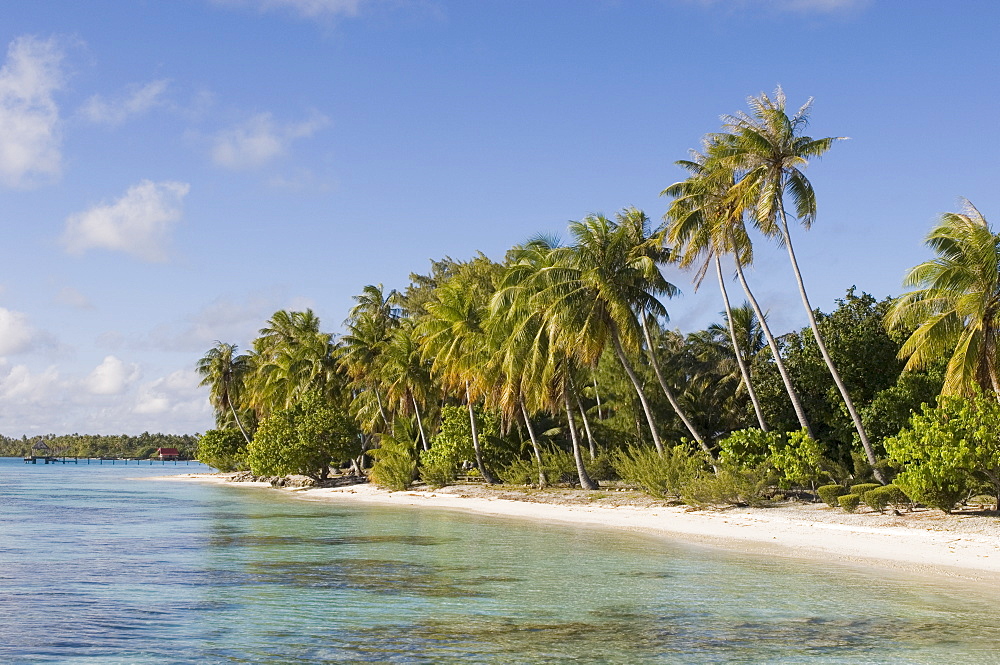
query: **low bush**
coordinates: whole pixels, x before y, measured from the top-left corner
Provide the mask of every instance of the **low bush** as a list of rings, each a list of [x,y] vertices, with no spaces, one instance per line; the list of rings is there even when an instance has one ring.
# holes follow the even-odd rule
[[[611,464],[621,479],[642,489],[648,493],[659,498],[680,497],[684,487],[700,473],[704,466],[704,459],[699,455],[693,454],[687,446],[680,445],[667,449],[661,455],[654,449],[631,446],[626,449],[615,451],[611,458]]]
[[[862,499],[874,512],[883,513],[890,502],[890,492],[887,487],[883,486],[871,489],[864,493]]]
[[[848,494],[848,490],[843,486],[838,484],[821,486],[817,488],[817,492],[821,500],[829,506],[835,508],[839,506],[838,497]]]
[[[855,494],[848,494],[838,497],[838,502],[839,506],[849,513],[855,513],[860,504],[862,498]]]
[[[414,459],[415,448],[414,444],[408,441],[395,439],[389,436],[383,436],[380,447],[367,452],[376,460],[370,472],[370,480],[378,486],[394,491],[400,491],[408,489],[412,484],[416,475],[416,463]]]
[[[865,499],[865,494],[869,491],[882,487],[882,485],[878,483],[862,483],[854,485],[850,488],[850,493],[858,496],[863,502]]]
[[[682,500],[689,505],[700,508],[719,505],[727,505],[759,507],[767,504],[767,493],[773,479],[772,474],[763,466],[752,469],[740,469],[720,463],[716,473],[703,471],[685,483],[682,490]]]
[[[430,486],[437,488],[444,487],[451,484],[455,481],[456,473],[456,466],[447,459],[440,458],[436,459],[432,458],[422,462],[419,466],[419,474],[421,479]]]

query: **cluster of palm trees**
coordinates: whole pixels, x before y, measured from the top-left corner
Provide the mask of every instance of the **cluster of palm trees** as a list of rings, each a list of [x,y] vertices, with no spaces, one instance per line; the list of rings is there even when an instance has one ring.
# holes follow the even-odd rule
[[[702,149],[679,163],[690,175],[662,191],[673,198],[661,224],[656,225],[639,209],[625,208],[612,218],[594,214],[569,225],[569,243],[541,235],[511,249],[501,263],[480,255],[468,261],[437,261],[430,276],[415,275],[405,293],[370,284],[356,297],[339,338],[322,332],[313,312],[276,312],[245,355],[232,345],[220,342],[197,363],[221,427],[237,427],[249,443],[259,422],[316,390],[352,414],[362,433],[363,451],[407,422],[418,450],[430,450],[443,405],[462,404],[467,410],[476,465],[485,480],[493,483],[496,471],[485,464],[476,407],[496,411],[507,428],[525,432],[543,485],[542,449],[554,430],[539,431],[539,423],[554,424],[572,452],[581,486],[594,488],[585,463],[595,452],[595,432],[613,409],[598,380],[613,371],[632,395],[617,394],[618,404],[633,403],[637,428],[626,436],[665,451],[663,418],[653,401],[665,400],[680,431],[710,459],[723,429],[691,410],[693,392],[728,386],[728,408],[739,410],[739,394],[749,401],[758,428],[769,429],[751,374],[751,359],[764,353],[777,369],[800,426],[812,436],[811,423],[783,360],[783,351],[749,285],[745,269],[754,259],[750,228],[786,249],[814,339],[853,423],[867,459],[879,475],[876,456],[861,419],[824,343],[799,270],[791,235],[793,221],[808,229],[816,218],[816,194],[804,172],[809,160],[825,153],[840,137],[813,138],[805,134],[812,100],[790,115],[782,89],[749,99],[749,112],[724,117],[723,129],[704,138]],[[900,298],[888,323],[916,331],[904,350],[916,368],[954,343],[965,351],[953,358],[949,373],[955,386],[971,378],[998,391],[995,318],[1000,303],[961,300],[943,308],[942,292],[960,281],[953,269],[936,263],[915,268],[908,282],[928,287]],[[680,293],[660,272],[668,261],[693,270],[695,289],[711,270],[719,282],[726,323],[692,335],[687,342],[712,355],[712,380],[697,386],[697,377],[662,362],[676,336],[663,328],[668,314],[663,301]],[[957,248],[967,237],[995,261],[966,278],[997,295],[997,238],[972,208],[966,215],[949,216],[932,236],[931,246],[944,256],[961,254]],[[727,265],[746,294],[747,304],[733,307],[727,290]],[[969,329],[970,316],[985,323]],[[737,415],[737,426],[751,425]]]

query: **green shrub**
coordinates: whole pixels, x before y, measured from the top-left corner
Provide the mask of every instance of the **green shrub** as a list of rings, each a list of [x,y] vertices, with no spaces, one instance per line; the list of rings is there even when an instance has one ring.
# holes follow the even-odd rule
[[[421,479],[430,486],[437,488],[444,487],[451,484],[455,481],[456,473],[455,465],[448,460],[443,458],[426,460],[426,453],[423,457],[419,466],[419,474]]]
[[[693,454],[686,446],[680,445],[665,450],[661,456],[655,449],[631,446],[626,449],[615,451],[611,457],[611,464],[621,479],[642,489],[651,495],[662,498],[680,496],[683,488],[690,481],[703,469],[704,461],[701,456]]]
[[[240,431],[235,429],[216,429],[206,431],[198,440],[197,456],[200,461],[222,472],[227,472],[246,468],[246,441]]]
[[[733,431],[730,435],[718,442],[719,448],[719,461],[724,465],[742,468],[754,468],[766,463],[773,447],[780,447],[785,437],[784,433],[776,431],[765,432],[755,428]]]
[[[900,487],[894,485],[886,485],[871,489],[864,493],[863,500],[872,509],[882,513],[888,505],[892,505],[898,508],[909,504],[909,499]]]
[[[860,504],[862,498],[855,494],[848,494],[838,497],[838,502],[839,506],[849,513],[855,513]]]
[[[809,486],[821,479],[828,478],[833,480],[835,476],[840,475],[838,466],[826,457],[823,445],[811,438],[805,430],[789,432],[786,439],[780,439],[770,444],[770,463],[779,473],[781,486],[785,488],[795,486]]]
[[[391,491],[400,491],[408,489],[412,484],[416,474],[416,464],[415,457],[416,447],[414,443],[404,440],[399,440],[387,435],[383,435],[380,447],[369,451],[375,461],[370,473],[370,480],[377,485]]]
[[[767,492],[773,479],[771,473],[763,466],[752,469],[741,469],[720,463],[717,472],[703,471],[685,483],[682,490],[682,500],[689,505],[697,507],[704,507],[716,505],[730,505],[759,507],[767,504]]]
[[[860,497],[861,501],[865,501],[865,494],[869,491],[882,487],[882,485],[878,483],[860,483],[862,484],[853,485],[850,489],[850,494],[855,494]]]
[[[612,463],[611,456],[605,453],[600,453],[595,457],[590,459],[589,454],[584,454],[584,463],[585,469],[592,480],[599,481],[614,480],[619,478]]]
[[[837,484],[835,485],[825,485],[817,488],[817,492],[821,500],[829,506],[834,508],[839,506],[838,498],[850,492],[842,485]]]

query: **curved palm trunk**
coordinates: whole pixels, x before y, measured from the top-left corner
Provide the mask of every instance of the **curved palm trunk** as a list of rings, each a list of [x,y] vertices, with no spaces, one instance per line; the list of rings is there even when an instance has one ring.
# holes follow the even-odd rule
[[[769,431],[757,396],[750,379],[750,374],[740,349],[733,320],[731,307],[721,265],[721,259],[717,254],[715,258],[716,270],[721,292],[723,298],[730,336],[739,369],[754,409],[761,431]]]
[[[766,338],[774,360],[801,427],[805,429],[810,438],[815,438],[799,398],[785,366],[775,339],[772,334],[762,311],[747,282],[740,262],[736,260],[735,265],[738,278],[757,317]]]
[[[470,395],[468,384],[466,382],[466,397],[470,421],[471,434],[477,467],[486,482],[490,484],[497,484],[498,480],[491,474],[483,462],[478,434],[478,429],[473,406]]]
[[[598,484],[590,478],[585,468],[579,441],[569,397],[568,390],[564,390],[563,393],[565,410],[570,431],[574,458],[576,465],[580,482],[582,488],[588,490],[594,490],[599,488]]]
[[[424,451],[429,451],[429,446],[423,426],[419,408],[414,396],[411,392],[410,396],[416,418],[421,439],[422,446]]]
[[[379,412],[383,421],[387,428],[391,426],[390,425],[385,411],[382,402],[378,389],[373,387],[372,389],[376,396]]]
[[[627,358],[619,338],[617,330],[613,329],[610,332],[613,345],[616,355],[633,385],[642,406],[653,441],[657,451],[662,455],[664,451],[663,446],[657,431],[651,409],[643,393],[642,388],[637,376]]]
[[[539,487],[545,487],[547,484],[543,469],[540,446],[524,402],[523,398],[519,398],[519,404],[523,418],[531,440],[538,470]]]
[[[868,438],[859,415],[847,390],[830,356],[818,327],[814,314],[808,299],[801,273],[799,269],[788,229],[786,216],[783,207],[779,207],[783,237],[794,272],[803,304],[806,310],[810,326],[822,356],[835,383],[842,397],[859,436],[867,458],[872,467],[876,479],[885,485],[886,479],[876,465],[877,461],[873,448]]]
[[[235,421],[241,433],[248,444],[250,443],[250,438],[247,433],[240,420],[233,404],[231,400],[227,398],[227,402],[233,415]]]
[[[669,388],[653,352],[653,344],[645,314],[642,315],[642,329],[646,342],[649,359],[662,390],[675,412],[702,449],[710,458],[714,460],[711,450],[693,424],[687,417],[673,393]]]
[[[592,461],[597,455],[596,446],[596,442],[593,436],[590,426],[589,421],[575,386],[575,382],[569,376],[570,386],[573,393],[574,400],[581,415],[582,422],[588,439],[589,454]]]
[[[597,403],[597,413],[599,421],[604,419],[602,410],[602,406],[597,381],[595,376],[593,382],[595,394],[595,398]]]

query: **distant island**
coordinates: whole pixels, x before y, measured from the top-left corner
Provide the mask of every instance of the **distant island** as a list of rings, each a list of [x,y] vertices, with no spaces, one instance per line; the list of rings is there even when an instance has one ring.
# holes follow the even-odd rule
[[[158,448],[176,448],[179,454],[179,459],[187,460],[196,458],[198,435],[180,435],[144,432],[138,435],[102,435],[74,434],[60,435],[50,434],[32,437],[23,436],[19,439],[0,435],[0,457],[20,457],[28,453],[36,443],[42,440],[55,455],[72,457],[91,458],[145,459],[155,457]]]

